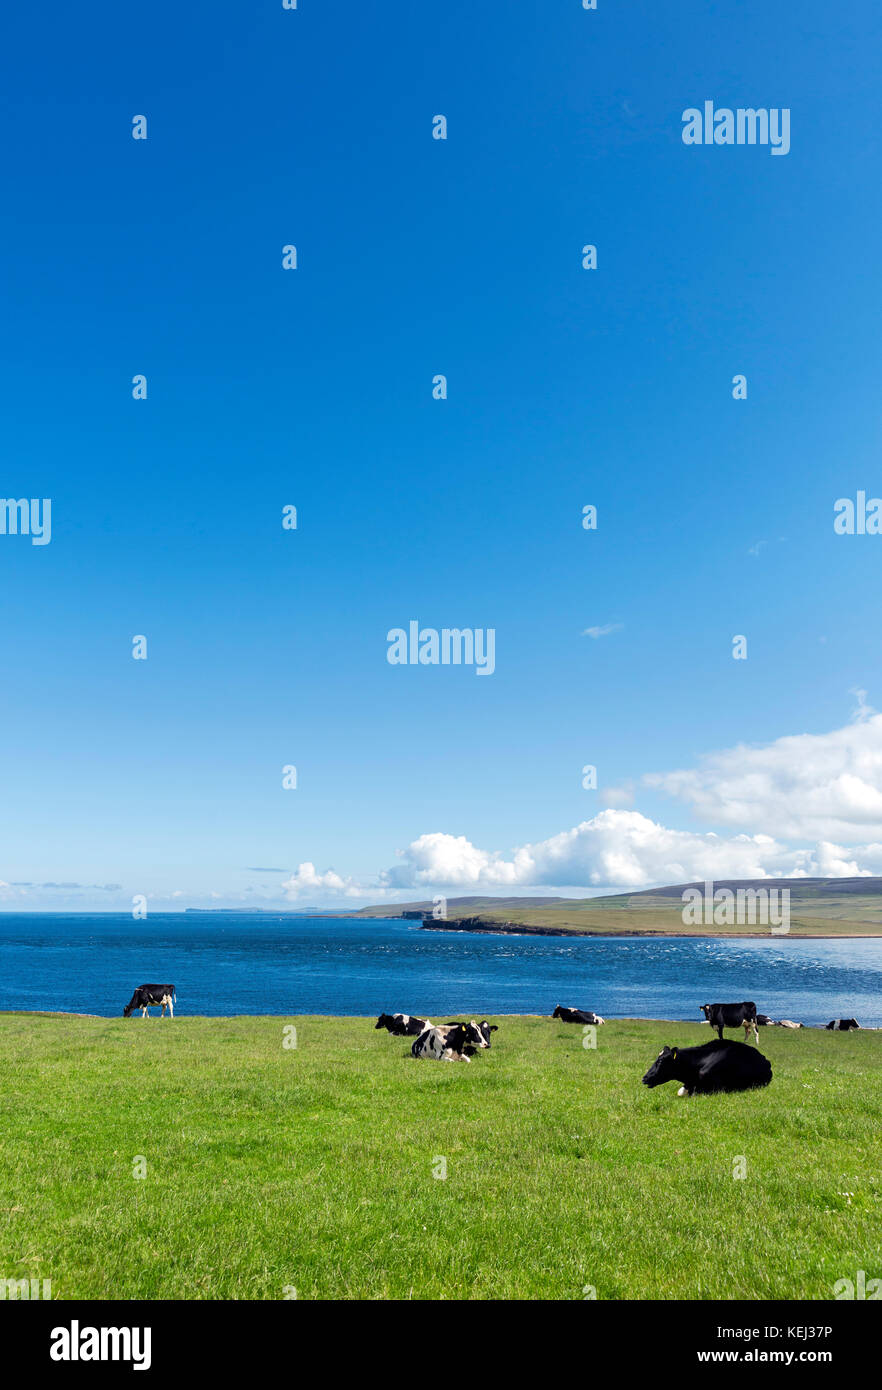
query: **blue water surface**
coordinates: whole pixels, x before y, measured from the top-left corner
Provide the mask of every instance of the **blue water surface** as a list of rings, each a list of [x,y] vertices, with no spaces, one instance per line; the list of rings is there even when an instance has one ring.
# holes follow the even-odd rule
[[[523,937],[430,930],[410,921],[287,916],[190,914],[153,914],[141,922],[126,914],[0,914],[0,1009],[57,1010],[116,1016],[141,982],[175,983],[180,1014],[370,1014],[398,1010],[439,1019],[447,1014],[550,1013],[557,1003],[597,1010],[604,1018],[637,1017],[699,1020],[698,1006],[705,1002],[753,999],[762,1013],[817,1025],[839,1016],[855,1016],[863,1026],[882,1026],[882,939],[813,940],[780,938],[729,941],[676,937]]]

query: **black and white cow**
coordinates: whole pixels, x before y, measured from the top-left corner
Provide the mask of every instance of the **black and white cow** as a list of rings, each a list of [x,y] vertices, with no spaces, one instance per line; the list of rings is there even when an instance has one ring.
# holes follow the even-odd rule
[[[775,1026],[777,1026],[789,1029],[797,1029],[804,1028],[805,1025],[788,1019],[782,1019],[777,1022]]]
[[[166,1006],[173,1019],[173,1007],[176,1002],[176,993],[174,984],[145,984],[136,988],[130,1001],[123,1011],[123,1016],[128,1018],[136,1008],[141,1008],[143,1018],[148,1017],[148,1010],[150,1006],[161,1006],[161,1017],[165,1015]]]
[[[860,1026],[856,1019],[852,1018],[848,1019],[840,1019],[831,1020],[826,1026],[826,1030],[839,1030],[844,1031],[859,1030]]]
[[[418,1018],[402,1013],[391,1014],[381,1013],[376,1022],[375,1029],[385,1028],[392,1036],[418,1036],[431,1026],[431,1020]]]
[[[485,1020],[478,1024],[472,1019],[470,1023],[456,1022],[441,1026],[430,1026],[412,1043],[411,1054],[416,1059],[424,1058],[453,1061],[469,1061],[476,1050],[489,1049],[491,1045],[490,1033],[499,1029]]]
[[[605,1020],[593,1012],[558,1005],[552,1014],[552,1018],[559,1018],[562,1022],[586,1025],[604,1025]]]
[[[682,1048],[665,1046],[642,1079],[643,1084],[651,1088],[672,1080],[681,1082],[678,1096],[749,1090],[768,1085],[773,1077],[769,1061],[760,1053],[746,1044],[729,1040],[719,1040],[697,1046]]]
[[[746,1044],[752,1027],[757,1046],[758,1044],[757,1014],[755,1005],[751,1000],[740,1003],[718,1003],[700,1006],[700,1011],[704,1013],[707,1022],[718,1031],[718,1038],[722,1040],[724,1027],[733,1028],[743,1026]]]
[[[766,1015],[758,1013],[756,1016],[756,1021],[759,1026],[775,1026],[775,1021]]]

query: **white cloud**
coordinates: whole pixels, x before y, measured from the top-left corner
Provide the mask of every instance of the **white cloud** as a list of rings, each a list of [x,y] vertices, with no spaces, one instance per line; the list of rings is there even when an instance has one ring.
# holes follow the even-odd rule
[[[688,802],[706,824],[741,826],[791,840],[863,842],[882,838],[882,717],[866,705],[866,692],[857,692],[856,722],[822,735],[803,734],[785,737],[760,747],[743,745],[707,756],[696,768],[646,776],[645,783]]]
[[[861,688],[853,688],[848,692],[856,697],[858,704],[852,712],[852,717],[854,721],[862,721],[872,716],[877,713],[874,708],[867,703],[867,691]]]
[[[350,877],[342,877],[332,870],[321,873],[317,872],[313,863],[305,862],[300,864],[290,877],[281,883],[281,887],[287,899],[293,901],[306,894],[314,896],[327,896],[335,898],[363,896],[366,890],[361,887]]]
[[[785,876],[806,873],[806,852],[790,850],[765,835],[721,837],[714,834],[672,830],[635,811],[607,809],[588,821],[545,840],[514,849],[509,856],[475,847],[466,837],[434,832],[420,836],[399,854],[400,864],[380,876],[389,889],[445,887],[476,891],[548,886],[592,887],[619,886],[639,887],[704,878]]]
[[[853,724],[826,734],[788,736],[762,746],[740,746],[709,755],[695,768],[647,776],[643,782],[690,803],[706,824],[732,827],[731,833],[672,829],[628,807],[634,788],[626,782],[600,793],[607,807],[590,820],[540,841],[517,846],[506,853],[480,848],[464,836],[437,831],[421,834],[398,854],[398,864],[378,874],[372,885],[303,863],[282,885],[286,896],[377,897],[417,892],[422,898],[436,891],[495,894],[553,888],[559,890],[637,888],[704,879],[787,877],[855,877],[882,874],[882,717],[867,704],[865,690],[854,690],[858,702]]]
[[[595,626],[584,629],[581,635],[586,635],[594,639],[604,636],[623,629],[623,624],[619,623],[614,623],[601,626]]]

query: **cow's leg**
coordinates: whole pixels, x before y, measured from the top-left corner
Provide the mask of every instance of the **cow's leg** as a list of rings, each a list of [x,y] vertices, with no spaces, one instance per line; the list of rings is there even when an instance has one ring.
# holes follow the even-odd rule
[[[757,1022],[755,1018],[752,1021],[753,1030],[755,1043],[758,1048],[759,1045],[759,1039]]]
[[[173,1004],[171,998],[169,998],[168,1001],[169,1016],[173,1019]]]
[[[722,1024],[718,1026],[718,1037],[721,1042],[723,1039],[723,1026]]]
[[[684,1097],[688,1095],[687,1089],[685,1085],[681,1085],[677,1092],[677,1097]]]

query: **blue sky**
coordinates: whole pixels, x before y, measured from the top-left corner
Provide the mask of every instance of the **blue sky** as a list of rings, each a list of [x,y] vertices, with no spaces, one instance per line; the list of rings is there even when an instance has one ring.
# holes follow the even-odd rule
[[[882,488],[879,455],[880,15],[871,4],[613,4],[586,13],[577,1],[365,5],[301,0],[300,9],[203,3],[18,12],[6,19],[3,422],[3,495],[52,498],[52,543],[0,535],[4,652],[0,876],[5,907],[120,907],[142,892],[157,904],[365,902],[445,891],[607,891],[716,870],[880,872],[882,809],[878,601],[882,538],[833,535],[833,501]],[[705,102],[791,109],[791,150],[683,145],[682,111]],[[497,670],[389,665],[386,632],[413,619],[429,627],[495,628]],[[599,791],[582,790],[581,768],[597,765]],[[131,659],[132,635],[148,636],[148,660]],[[598,270],[581,269],[583,244],[598,246]],[[748,636],[748,660],[732,660],[732,635]],[[298,270],[281,270],[284,244],[297,244]],[[147,374],[148,400],[132,401],[134,374]],[[297,532],[281,529],[283,505],[297,505]],[[297,791],[282,791],[283,765],[297,765]],[[586,503],[598,506],[597,532],[580,527]],[[735,373],[748,377],[748,400],[731,399]],[[447,116],[448,140],[432,139],[432,116]],[[436,373],[448,376],[448,400],[431,398]],[[148,119],[147,141],[130,138],[136,114]],[[703,855],[714,832],[732,855]]]

